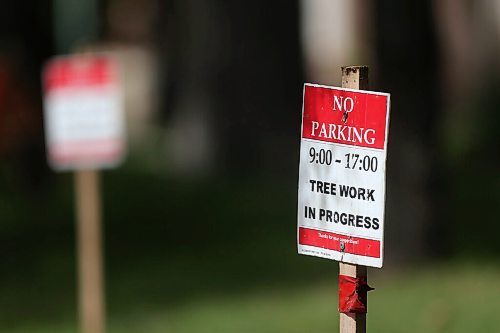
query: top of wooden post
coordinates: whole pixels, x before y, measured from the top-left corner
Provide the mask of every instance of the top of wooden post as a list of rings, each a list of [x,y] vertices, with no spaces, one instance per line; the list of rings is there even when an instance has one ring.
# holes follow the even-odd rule
[[[368,88],[368,66],[342,66],[342,87],[345,88],[367,90]]]

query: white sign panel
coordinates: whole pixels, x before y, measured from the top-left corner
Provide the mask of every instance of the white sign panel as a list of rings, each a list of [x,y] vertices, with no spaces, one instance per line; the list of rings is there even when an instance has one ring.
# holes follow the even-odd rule
[[[44,116],[48,159],[51,166],[57,170],[94,169],[112,167],[121,162],[125,151],[123,109],[118,74],[118,66],[110,55],[100,54],[96,55],[79,55],[55,58],[46,65],[43,75],[44,89]]]
[[[298,212],[298,253],[367,266],[382,267],[383,261],[383,243],[385,192],[385,173],[387,138],[390,98],[389,94],[305,84],[304,94],[299,175]]]

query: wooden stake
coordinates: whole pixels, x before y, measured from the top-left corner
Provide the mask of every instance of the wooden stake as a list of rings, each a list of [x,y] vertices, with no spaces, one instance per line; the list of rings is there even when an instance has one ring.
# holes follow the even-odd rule
[[[77,214],[78,259],[79,273],[79,312],[81,331],[83,333],[105,333],[105,316],[103,292],[102,257],[101,232],[101,214],[99,184],[99,175],[98,171],[93,170],[75,171],[76,208]]]
[[[368,66],[346,66],[342,68],[342,87],[344,88],[368,90]],[[340,333],[366,333],[366,313],[340,313]],[[367,266],[354,265],[346,263],[339,263],[339,274],[354,277],[367,277]]]

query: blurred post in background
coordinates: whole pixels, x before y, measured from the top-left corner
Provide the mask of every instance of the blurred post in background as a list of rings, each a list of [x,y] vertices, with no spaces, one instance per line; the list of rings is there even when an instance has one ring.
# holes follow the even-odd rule
[[[104,282],[102,242],[102,221],[99,171],[93,170],[84,170],[75,172],[75,184],[77,228],[78,254],[79,317],[80,331],[83,333],[102,333],[106,332],[105,290]]]
[[[76,232],[77,236],[78,272],[78,309],[80,329],[81,333],[104,333],[106,329],[106,313],[105,308],[102,236],[102,220],[99,170],[77,168],[75,172],[75,204],[77,225]],[[74,0],[55,0],[53,4],[54,18],[54,31],[56,52],[60,54],[68,54],[76,51],[83,52],[89,43],[97,42],[99,38],[100,22],[99,0],[82,1]],[[70,112],[76,113],[76,105],[67,104],[63,106],[68,115],[61,114],[53,117],[61,117],[57,122],[62,123],[66,122],[71,126],[75,126],[72,131],[87,127],[87,122],[77,125],[78,121],[70,121]],[[66,83],[69,87],[73,84],[75,89],[83,88],[74,82],[89,80],[83,74],[79,74],[77,70],[72,70],[70,61],[68,63]],[[78,142],[85,147],[87,138],[83,137],[69,138],[63,140],[58,144],[71,146],[72,142]],[[91,100],[72,101],[84,105],[84,112],[88,111],[89,105],[94,104],[91,108],[96,108],[96,102]],[[45,125],[55,127],[46,117]],[[97,120],[90,119],[94,126],[98,124]],[[79,149],[75,148],[64,148],[70,151]],[[91,75],[99,76],[103,74],[100,73]],[[48,144],[47,150],[52,149]],[[89,66],[85,64],[81,66]]]
[[[125,151],[124,132],[120,78],[120,71],[113,57],[108,54],[97,54],[88,51],[68,56],[61,56],[51,59],[43,69],[44,88],[44,115],[46,134],[46,145],[48,162],[55,171],[72,171],[75,175],[75,185],[77,227],[79,310],[81,329],[83,333],[103,333],[105,329],[105,316],[103,270],[101,200],[99,181],[100,169],[116,167],[124,159]]]

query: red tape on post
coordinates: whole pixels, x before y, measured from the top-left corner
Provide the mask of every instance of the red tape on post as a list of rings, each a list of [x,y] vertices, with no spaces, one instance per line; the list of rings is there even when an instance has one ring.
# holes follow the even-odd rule
[[[367,285],[366,277],[360,277],[356,278],[345,275],[339,275],[339,312],[344,313],[367,313],[367,292],[375,289]]]

